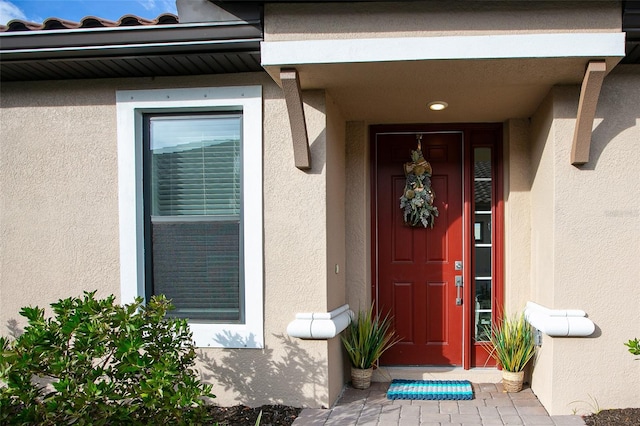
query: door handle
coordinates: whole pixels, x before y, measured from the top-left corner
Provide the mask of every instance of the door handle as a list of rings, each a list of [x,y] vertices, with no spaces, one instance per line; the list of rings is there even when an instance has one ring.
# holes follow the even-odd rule
[[[455,275],[456,296],[456,306],[461,306],[463,302],[462,298],[463,278],[461,275],[457,275],[456,277]]]

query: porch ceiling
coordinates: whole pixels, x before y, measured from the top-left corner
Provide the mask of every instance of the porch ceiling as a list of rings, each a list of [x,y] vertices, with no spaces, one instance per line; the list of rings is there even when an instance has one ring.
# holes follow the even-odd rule
[[[588,62],[594,60],[605,61],[607,73],[625,56],[625,34],[621,32],[602,33],[554,33],[416,37],[273,41],[266,40],[261,43],[262,65],[278,83],[280,67],[297,68],[302,90],[326,89],[338,104],[347,120],[362,120],[374,123],[433,122],[496,122],[511,118],[530,117],[553,85],[581,84]],[[438,112],[428,111],[427,104],[435,100],[448,102],[449,108]]]
[[[517,58],[512,59],[464,60],[438,60],[362,63],[316,64],[297,65],[302,90],[325,89],[338,105],[347,120],[362,120],[374,123],[449,122],[498,122],[510,118],[530,117],[553,85],[581,84],[588,62],[588,58]],[[450,104],[446,110],[435,112],[428,109],[427,103],[440,99]],[[274,79],[279,82],[279,66],[264,66]],[[607,69],[613,68],[620,58],[608,58]]]

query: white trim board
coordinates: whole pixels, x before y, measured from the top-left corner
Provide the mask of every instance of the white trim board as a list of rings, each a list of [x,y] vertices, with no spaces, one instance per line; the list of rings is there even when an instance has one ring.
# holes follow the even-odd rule
[[[261,43],[262,66],[279,66],[313,64],[377,62],[423,60],[488,59],[582,57],[590,58],[613,57],[625,57],[625,32],[617,33],[568,33],[465,36],[417,37],[358,39],[307,40],[295,41],[265,41]]]

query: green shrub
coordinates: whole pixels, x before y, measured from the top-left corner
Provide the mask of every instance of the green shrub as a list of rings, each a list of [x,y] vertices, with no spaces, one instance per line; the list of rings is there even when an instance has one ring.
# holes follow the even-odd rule
[[[19,313],[29,320],[23,334],[13,341],[0,337],[0,378],[6,385],[0,389],[0,424],[89,425],[134,424],[188,424],[199,423],[206,417],[202,397],[213,397],[210,386],[202,384],[194,368],[195,350],[186,320],[165,318],[165,314],[173,306],[163,297],[154,297],[145,306],[139,297],[134,303],[122,306],[114,303],[114,295],[102,300],[95,300],[95,292],[85,292],[83,298],[68,298],[52,304],[54,317],[46,319],[42,308],[25,306]]]
[[[628,348],[629,352],[634,355],[640,355],[640,341],[637,337],[633,340],[629,340],[629,342],[625,343],[624,343]]]

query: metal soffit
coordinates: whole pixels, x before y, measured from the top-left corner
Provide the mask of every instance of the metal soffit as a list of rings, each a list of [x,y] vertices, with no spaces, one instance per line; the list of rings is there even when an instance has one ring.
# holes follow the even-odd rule
[[[260,60],[260,42],[263,38],[261,22],[179,23],[176,15],[165,14],[152,21],[130,15],[125,16],[116,22],[93,17],[84,18],[80,23],[50,18],[40,24],[12,20],[7,26],[0,27],[0,77],[2,81],[157,76],[193,75],[261,71]]]

